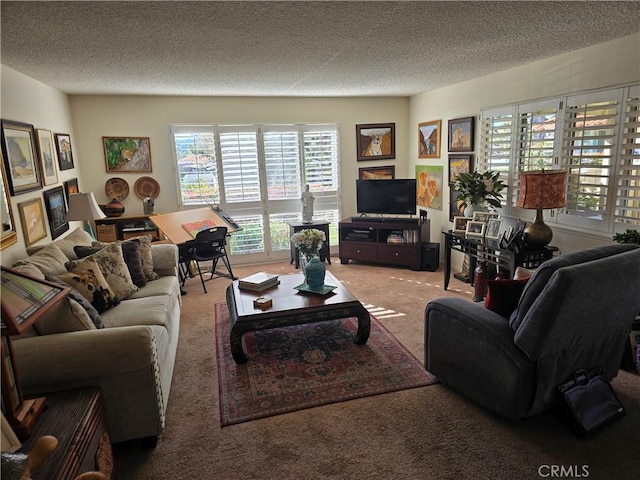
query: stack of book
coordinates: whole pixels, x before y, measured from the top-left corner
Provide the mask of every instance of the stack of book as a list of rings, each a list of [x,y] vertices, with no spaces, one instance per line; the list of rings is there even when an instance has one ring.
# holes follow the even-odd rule
[[[273,287],[279,284],[280,282],[277,274],[273,274],[265,272],[259,272],[238,280],[239,289],[259,292]]]

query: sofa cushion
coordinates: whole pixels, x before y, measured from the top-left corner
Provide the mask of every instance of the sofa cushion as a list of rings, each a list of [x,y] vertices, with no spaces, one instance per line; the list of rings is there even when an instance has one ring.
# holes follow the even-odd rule
[[[13,267],[19,267],[31,265],[37,267],[43,275],[50,275],[55,276],[66,272],[65,263],[68,259],[58,246],[52,243],[39,250],[33,255],[14,263]]]
[[[143,270],[146,280],[149,281],[155,280],[160,277],[154,270],[154,264],[151,249],[152,237],[148,235],[142,235],[129,240],[123,241],[122,243],[133,240],[140,242],[140,256]],[[91,246],[99,246],[106,247],[110,243],[94,241]]]
[[[67,297],[57,304],[35,323],[34,326],[39,335],[48,335],[75,331],[94,330],[97,328],[84,308],[77,301],[70,297]]]
[[[62,239],[58,239],[48,244],[31,246],[26,249],[28,255],[33,255],[49,245],[56,245],[64,254],[67,257],[65,261],[77,258],[73,248],[78,245],[90,246],[93,240],[90,234],[89,234],[81,228],[77,228]]]
[[[96,260],[100,270],[107,282],[117,301],[123,300],[139,289],[133,282],[123,256],[121,243],[110,243],[108,246],[89,256],[84,259],[72,260],[66,263],[67,269],[71,271],[88,259]]]
[[[58,278],[74,288],[84,296],[99,313],[102,313],[113,306],[119,303],[103,275],[97,262],[93,259],[89,257],[81,262],[69,272],[58,276]]]
[[[120,244],[122,248],[123,257],[130,274],[132,282],[139,288],[144,287],[147,283],[142,266],[141,256],[141,252],[142,245],[138,239],[133,239],[131,240],[115,242]],[[80,259],[99,252],[104,247],[100,246],[77,246],[73,249]]]
[[[92,304],[78,291],[57,277],[46,276],[45,279],[46,280],[63,287],[70,288],[68,296],[82,306],[97,329],[103,328],[103,323],[98,312]]]
[[[138,298],[130,298],[125,300],[116,308],[103,313],[102,318],[106,328],[122,327],[140,325],[158,325],[168,328],[168,324],[172,321],[170,316],[177,298],[168,295]]]
[[[491,280],[487,281],[488,292],[484,304],[485,308],[494,311],[507,319],[516,309],[521,295],[529,279],[528,277],[526,278],[513,280],[507,279]]]

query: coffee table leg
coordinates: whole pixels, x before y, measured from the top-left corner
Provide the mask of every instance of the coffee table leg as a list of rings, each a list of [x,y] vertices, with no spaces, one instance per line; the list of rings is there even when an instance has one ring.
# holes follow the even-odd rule
[[[370,333],[370,317],[369,313],[365,309],[365,312],[358,315],[358,327],[356,335],[354,339],[354,343],[361,345],[366,343],[369,337]]]
[[[248,360],[248,358],[243,351],[241,339],[245,332],[234,331],[233,326],[230,335],[230,348],[234,361],[238,364],[246,363]]]

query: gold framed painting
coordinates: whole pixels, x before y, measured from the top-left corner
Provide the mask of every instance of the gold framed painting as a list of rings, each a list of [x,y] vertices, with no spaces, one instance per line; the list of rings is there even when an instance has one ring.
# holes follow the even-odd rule
[[[36,132],[39,156],[43,182],[45,186],[55,184],[58,182],[57,169],[55,163],[54,144],[52,132],[50,130],[42,129],[37,129]]]
[[[39,240],[46,237],[47,233],[44,218],[44,211],[41,199],[40,198],[35,198],[18,204],[19,213],[26,247],[33,244]]]
[[[440,144],[441,120],[437,120],[435,121],[423,122],[418,125],[418,153],[419,158],[440,158]]]

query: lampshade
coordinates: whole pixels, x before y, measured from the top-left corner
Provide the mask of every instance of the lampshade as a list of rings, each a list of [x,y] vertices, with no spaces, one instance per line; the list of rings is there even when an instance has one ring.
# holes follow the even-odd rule
[[[567,172],[560,170],[534,171],[522,172],[520,175],[520,193],[516,205],[517,207],[527,209],[547,209],[564,207],[566,204],[566,199],[565,192],[566,188]]]
[[[66,221],[87,221],[107,218],[98,205],[93,193],[79,193],[69,195],[69,206]]]

